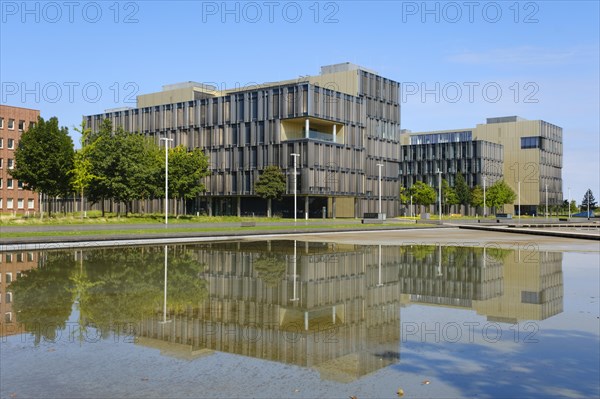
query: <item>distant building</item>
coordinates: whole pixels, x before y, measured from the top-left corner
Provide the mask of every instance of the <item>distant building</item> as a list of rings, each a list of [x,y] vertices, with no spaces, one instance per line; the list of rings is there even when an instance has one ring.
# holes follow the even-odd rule
[[[517,193],[521,195],[521,214],[543,214],[547,193],[549,206],[561,203],[563,198],[562,177],[562,128],[541,120],[528,120],[515,116],[488,118],[485,124],[479,124],[474,128],[424,132],[415,132],[403,131],[402,140],[402,183],[404,187],[409,187],[419,179],[437,188],[436,170],[440,170],[452,187],[457,173],[461,172],[470,186],[478,185],[483,186],[484,177],[488,187],[501,177]],[[506,212],[518,213],[517,199],[514,205],[504,206]]]
[[[32,191],[24,190],[21,182],[11,177],[8,171],[15,167],[15,160],[14,153],[20,140],[21,135],[28,129],[36,124],[40,115],[40,111],[31,109],[10,106],[4,105],[0,105],[0,213],[11,213],[24,214],[32,212],[37,212],[39,210],[38,195]]]
[[[297,188],[299,216],[321,217],[324,208],[328,217],[361,217],[364,212],[378,212],[380,169],[382,182],[382,212],[394,217],[398,212],[400,133],[399,83],[356,65],[344,63],[322,67],[320,75],[245,87],[221,90],[209,85],[193,82],[164,86],[161,92],[137,96],[137,108],[112,110],[87,117],[87,125],[96,132],[105,118],[129,131],[142,133],[155,138],[166,137],[174,139],[174,144],[203,149],[210,159],[210,174],[205,181],[207,192],[197,200],[187,204],[188,212],[203,211],[211,215],[266,214],[266,201],[255,195],[254,185],[266,165],[277,165],[287,174],[288,189],[283,201],[273,203],[273,212],[293,217],[293,154],[299,154],[297,161]],[[145,209],[152,209],[158,203],[147,203]]]

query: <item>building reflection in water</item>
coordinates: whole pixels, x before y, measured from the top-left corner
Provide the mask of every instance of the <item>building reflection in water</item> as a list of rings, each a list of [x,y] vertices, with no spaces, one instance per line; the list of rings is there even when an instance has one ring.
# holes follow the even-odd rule
[[[563,311],[562,253],[449,246],[369,246],[287,241],[219,243],[189,246],[143,247],[126,250],[95,250],[84,252],[75,267],[61,266],[62,273],[50,275],[56,291],[61,280],[72,296],[61,295],[61,307],[78,302],[80,323],[118,332],[126,321],[134,327],[138,344],[156,348],[166,355],[192,359],[220,351],[318,369],[323,378],[347,382],[400,361],[400,307],[415,304],[471,309],[493,321],[513,323],[523,320],[542,320]],[[36,316],[32,310],[43,298],[33,298],[30,288],[42,284],[46,274],[23,272],[20,283],[2,285],[3,292],[24,293],[18,309],[28,320],[19,320],[11,308],[11,319],[3,319],[2,335],[21,330],[16,325],[31,325]],[[33,257],[43,269],[54,253],[48,252]],[[52,322],[59,327],[66,321],[63,308]],[[64,252],[57,255],[61,265],[65,265]]]

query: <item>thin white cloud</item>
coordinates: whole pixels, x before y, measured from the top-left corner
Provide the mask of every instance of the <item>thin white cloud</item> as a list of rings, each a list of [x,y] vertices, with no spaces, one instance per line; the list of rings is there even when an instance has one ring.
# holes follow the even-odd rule
[[[598,48],[591,46],[579,46],[562,49],[551,49],[539,47],[527,46],[521,46],[510,48],[492,49],[484,51],[465,51],[460,53],[449,55],[446,59],[450,62],[475,65],[500,64],[521,65],[558,65],[581,62],[583,59],[598,58]]]

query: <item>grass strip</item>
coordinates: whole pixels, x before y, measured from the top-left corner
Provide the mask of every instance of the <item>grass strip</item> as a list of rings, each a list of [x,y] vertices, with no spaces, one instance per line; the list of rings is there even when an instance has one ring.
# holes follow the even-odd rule
[[[284,226],[257,226],[252,228],[242,227],[234,227],[186,228],[177,228],[135,229],[121,230],[117,229],[111,230],[98,230],[43,232],[17,232],[3,233],[2,238],[44,237],[62,237],[85,236],[95,236],[120,235],[131,236],[149,234],[192,233],[217,232],[229,231],[227,232],[249,232],[281,230],[292,231],[300,231],[310,229],[334,229],[355,230],[359,231],[365,228],[386,230],[392,227],[400,229],[422,227],[430,226],[425,224],[414,225],[410,224],[404,225],[356,224],[326,225],[318,224],[320,225]]]

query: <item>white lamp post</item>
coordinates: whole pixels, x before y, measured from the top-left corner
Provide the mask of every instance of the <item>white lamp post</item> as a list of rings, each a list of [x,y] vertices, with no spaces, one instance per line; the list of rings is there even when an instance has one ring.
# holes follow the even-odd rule
[[[160,138],[160,141],[165,141],[165,225],[169,224],[168,223],[168,153],[169,141],[173,141],[173,139],[164,137],[165,138]]]
[[[297,177],[296,173],[297,165],[297,157],[299,157],[299,154],[295,153],[291,153],[293,154],[289,154],[294,158],[293,165],[293,183],[294,205],[294,220],[296,223],[297,219]]]
[[[378,170],[378,190],[379,194],[378,203],[378,212],[381,216],[382,210],[382,188],[381,173],[381,169],[383,166],[383,164],[377,164]]]
[[[546,183],[545,188],[545,201],[546,199],[545,208],[545,214],[547,219],[548,217],[548,186]]]
[[[487,215],[486,202],[486,176],[484,176],[483,179],[483,213],[484,219]]]
[[[439,205],[438,203],[439,219],[441,223],[442,217],[442,200],[441,185],[441,176],[442,172],[438,169],[436,173],[438,174],[438,189]]]
[[[411,194],[410,199],[410,216],[413,217],[413,197]]]
[[[587,209],[587,220],[590,220],[590,208],[589,210],[590,204],[590,190],[586,191],[586,195]]]
[[[570,221],[571,215],[570,205],[571,201],[571,190],[569,186],[568,191],[568,217]]]

